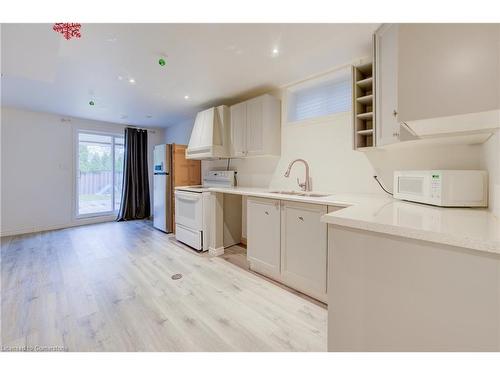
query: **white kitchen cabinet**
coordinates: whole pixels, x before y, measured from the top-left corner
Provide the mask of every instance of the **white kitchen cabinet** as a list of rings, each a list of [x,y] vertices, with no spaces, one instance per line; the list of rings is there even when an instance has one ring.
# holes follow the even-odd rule
[[[239,157],[269,155],[280,155],[281,123],[281,115],[280,100],[268,94],[266,94],[231,106],[231,138],[232,142],[231,153],[231,157]]]
[[[500,267],[500,255],[424,241],[333,225],[329,225],[329,275],[328,294],[334,308],[328,309],[328,351],[371,351],[500,351],[498,331],[500,324],[498,271]]]
[[[261,155],[265,153],[264,146],[265,142],[264,127],[264,118],[263,114],[265,103],[265,98],[261,96],[253,99],[246,102],[247,111],[246,138],[246,146],[247,156]]]
[[[327,225],[319,220],[327,213],[327,206],[286,201],[282,201],[281,214],[281,272],[282,282],[289,286],[326,303],[327,281]]]
[[[328,212],[332,212],[340,208],[307,203],[251,197],[249,197],[247,204],[247,257],[252,270],[265,275],[307,295],[326,303],[327,299],[327,264],[328,244],[327,225],[321,222],[321,217]]]
[[[249,197],[247,201],[247,256],[251,269],[257,272],[279,280],[280,276],[280,264],[281,260],[280,255],[280,204],[279,200]]]
[[[500,70],[499,60],[500,44],[500,24],[404,24],[399,27],[399,55],[398,72],[399,120],[406,122],[425,119],[488,111],[500,108],[499,94]]]
[[[231,157],[244,157],[246,154],[246,127],[247,119],[246,121],[247,106],[246,102],[242,102],[234,105],[230,107],[231,121]]]
[[[428,137],[465,132],[482,131],[500,127],[500,91],[497,86],[500,81],[500,61],[498,57],[500,38],[500,24],[384,24],[375,32],[375,60],[376,146],[382,146],[409,139],[414,135],[421,137]]]
[[[375,36],[375,57],[376,61],[375,76],[375,91],[377,96],[376,105],[376,122],[377,126],[376,137],[376,145],[381,146],[394,143],[399,141],[399,129],[400,125],[397,114],[398,108],[398,38],[399,26],[396,24],[388,24],[382,26],[377,32]]]

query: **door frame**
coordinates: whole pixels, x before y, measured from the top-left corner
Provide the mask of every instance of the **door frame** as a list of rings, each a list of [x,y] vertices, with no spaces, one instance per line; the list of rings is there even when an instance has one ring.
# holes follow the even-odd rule
[[[124,138],[123,133],[119,132],[88,130],[84,128],[77,128],[74,132],[74,147],[73,151],[74,163],[73,186],[74,186],[73,197],[73,215],[74,219],[84,219],[98,217],[112,217],[117,216],[118,210],[107,211],[84,214],[79,214],[79,181],[78,177],[79,171],[79,134],[83,133],[106,136],[110,136],[112,140],[111,145],[112,171],[112,179],[113,183],[111,197],[111,205],[114,209],[115,201],[115,194],[114,190],[115,186],[115,138],[120,137]]]

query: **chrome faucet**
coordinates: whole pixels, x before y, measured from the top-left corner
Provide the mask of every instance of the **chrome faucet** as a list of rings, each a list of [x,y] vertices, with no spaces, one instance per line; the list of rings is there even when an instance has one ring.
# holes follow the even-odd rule
[[[304,164],[305,168],[305,180],[302,184],[297,177],[297,182],[302,191],[311,191],[310,177],[309,172],[309,166],[307,162],[303,159],[294,159],[289,165],[287,170],[284,175],[284,177],[289,177],[292,166],[297,162],[301,162]]]

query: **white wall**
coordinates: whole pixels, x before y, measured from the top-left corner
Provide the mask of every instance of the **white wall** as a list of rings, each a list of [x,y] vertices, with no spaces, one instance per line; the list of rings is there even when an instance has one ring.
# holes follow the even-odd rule
[[[457,145],[428,146],[415,148],[401,148],[390,150],[379,150],[368,152],[353,151],[352,146],[352,135],[351,112],[337,114],[318,121],[307,121],[297,124],[286,124],[286,117],[282,112],[282,157],[260,157],[235,160],[231,160],[231,166],[238,171],[238,183],[243,186],[268,187],[272,189],[298,189],[296,178],[304,180],[304,167],[299,164],[294,166],[288,179],[283,177],[288,165],[295,158],[303,158],[309,162],[313,190],[335,193],[355,193],[384,194],[372,177],[376,172],[387,188],[392,190],[392,174],[395,169],[435,169],[480,168],[480,146]],[[211,168],[224,168],[227,162],[223,160],[202,162],[203,173]],[[282,108],[287,107],[283,102],[284,90],[274,94],[282,97]]]
[[[239,186],[267,187],[271,189],[298,190],[296,179],[304,180],[304,167],[300,164],[294,165],[289,178],[285,178],[284,174],[290,162],[297,158],[303,158],[309,162],[313,190],[334,193],[360,193],[385,195],[373,178],[376,172],[388,190],[392,191],[392,178],[394,170],[403,169],[480,169],[481,147],[464,145],[429,146],[414,148],[405,148],[389,150],[378,150],[367,153],[353,150],[351,112],[333,115],[320,121],[305,121],[299,124],[286,124],[284,113],[282,113],[282,127],[281,131],[282,149],[281,157],[260,157],[231,160],[230,168],[238,171],[238,182]],[[224,169],[227,165],[226,159],[216,161],[202,161],[202,173],[212,169]],[[246,239],[246,220],[244,203],[242,222],[242,237]],[[284,91],[276,94],[284,98]],[[282,102],[282,108],[287,107]]]
[[[0,230],[2,235],[16,234],[69,226],[105,220],[113,220],[114,217],[87,219],[75,219],[74,214],[75,195],[74,191],[75,171],[75,131],[80,129],[123,134],[124,125],[73,118],[68,122],[61,122],[62,116],[58,115],[1,107],[1,217]],[[150,148],[148,161],[152,170],[152,145],[164,143],[163,129],[156,129],[148,134],[148,143]],[[150,176],[150,189],[152,193],[152,176]]]
[[[238,170],[238,183],[242,186],[267,187],[271,189],[292,189],[297,190],[296,177],[303,179],[304,171],[301,165],[294,166],[289,179],[283,176],[289,162],[297,158],[304,158],[310,163],[313,190],[337,193],[353,192],[385,195],[371,176],[376,173],[388,189],[392,191],[392,174],[396,169],[488,169],[490,176],[490,209],[500,217],[500,133],[496,134],[483,145],[431,145],[415,147],[404,147],[386,150],[376,150],[368,152],[352,151],[351,113],[337,114],[321,121],[313,121],[290,125],[286,124],[284,113],[282,113],[282,157],[260,157],[231,160],[231,169]],[[187,143],[194,119],[166,129],[166,142]],[[226,168],[227,160],[202,161],[202,173],[215,168]],[[285,89],[271,94],[282,98],[282,107],[286,108],[285,97]]]
[[[481,168],[489,170],[489,208],[496,216],[500,218],[500,131],[498,131],[482,146],[481,161]]]
[[[194,118],[189,120],[166,128],[164,132],[165,137],[164,138],[165,143],[188,144],[192,129],[194,125]]]

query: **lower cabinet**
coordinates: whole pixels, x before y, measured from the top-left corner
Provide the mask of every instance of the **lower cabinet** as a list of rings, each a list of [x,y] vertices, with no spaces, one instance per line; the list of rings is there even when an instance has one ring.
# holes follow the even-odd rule
[[[327,213],[327,206],[269,199],[249,197],[247,203],[247,255],[251,270],[272,278],[288,286],[323,302],[327,302],[327,225],[320,221],[321,217]]]
[[[253,198],[247,199],[247,256],[251,269],[257,272],[278,280],[280,276],[280,200]]]
[[[326,302],[327,296],[327,224],[320,222],[321,217],[327,213],[327,206],[300,203],[287,201],[283,201],[281,208],[281,271],[282,281],[293,288],[322,301]]]

